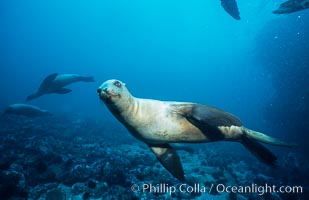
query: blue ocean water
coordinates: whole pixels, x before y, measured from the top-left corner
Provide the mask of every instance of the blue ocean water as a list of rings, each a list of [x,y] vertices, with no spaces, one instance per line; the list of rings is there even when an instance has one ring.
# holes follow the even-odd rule
[[[236,198],[232,193],[200,194],[178,194],[171,195],[167,192],[156,194],[149,192],[131,192],[130,185],[148,183],[156,184],[165,183],[173,186],[179,184],[159,163],[146,145],[134,138],[110,113],[97,94],[97,88],[107,79],[118,79],[124,82],[133,95],[137,97],[185,102],[194,102],[214,106],[234,114],[240,118],[245,126],[268,134],[286,141],[298,143],[298,148],[269,147],[277,156],[280,169],[274,170],[260,163],[239,144],[221,143],[193,145],[194,152],[180,152],[186,176],[193,183],[206,184],[208,190],[210,184],[245,185],[267,183],[277,185],[301,185],[304,189],[302,194],[291,193],[287,194],[278,193],[262,195],[263,199],[308,199],[308,149],[307,145],[309,116],[308,88],[309,16],[308,10],[285,15],[272,14],[282,1],[275,0],[269,1],[237,0],[242,20],[234,20],[222,8],[218,0],[207,1],[169,0],[103,1],[95,0],[91,1],[71,0],[39,1],[1,0],[0,5],[0,71],[1,81],[0,110],[4,110],[9,104],[26,103],[27,96],[36,91],[44,78],[53,73],[74,73],[86,76],[94,76],[96,82],[86,83],[75,83],[69,86],[73,91],[65,95],[51,94],[27,102],[53,113],[53,117],[31,118],[16,116],[1,116],[1,172],[12,176],[1,175],[0,192],[4,199],[25,196],[30,199],[43,199],[53,192],[66,196],[57,198],[106,199],[142,199],[189,198],[204,199]],[[257,194],[238,194],[238,198],[258,198]],[[8,187],[5,183],[7,179],[12,180],[16,187]]]

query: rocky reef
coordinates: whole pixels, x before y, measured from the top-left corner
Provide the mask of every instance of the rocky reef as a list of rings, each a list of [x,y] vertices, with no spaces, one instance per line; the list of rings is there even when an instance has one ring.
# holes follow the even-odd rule
[[[308,163],[301,162],[302,158],[295,154],[279,155],[279,169],[274,170],[260,163],[244,149],[240,144],[220,143],[192,145],[193,151],[179,151],[186,175],[187,183],[181,183],[170,175],[160,164],[147,146],[138,141],[122,128],[109,126],[108,121],[98,121],[81,119],[77,117],[53,116],[54,117],[32,119],[16,116],[7,116],[0,118],[0,199],[28,199],[65,200],[72,199],[76,200],[99,199],[219,199],[308,199],[308,194],[306,190],[308,173]],[[303,194],[295,194],[266,193],[261,196],[259,192],[245,193],[222,192],[211,188],[221,186],[251,186],[255,184],[259,186],[267,184],[272,185],[300,185],[304,187]],[[151,191],[145,187],[153,186]],[[180,191],[180,186],[185,191]],[[175,187],[176,191],[171,190]]]

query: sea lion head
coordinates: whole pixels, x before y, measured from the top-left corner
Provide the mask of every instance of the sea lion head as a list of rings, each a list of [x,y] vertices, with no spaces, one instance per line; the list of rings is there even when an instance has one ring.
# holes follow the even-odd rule
[[[98,89],[97,91],[100,98],[106,105],[110,106],[114,105],[113,106],[117,107],[117,109],[128,107],[127,105],[129,104],[132,96],[131,95],[127,89],[125,83],[122,82],[118,80],[112,79],[113,80],[108,80],[103,83]]]

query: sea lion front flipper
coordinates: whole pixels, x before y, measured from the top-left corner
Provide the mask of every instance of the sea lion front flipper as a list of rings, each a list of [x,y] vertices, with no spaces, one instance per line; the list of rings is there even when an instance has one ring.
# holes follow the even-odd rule
[[[156,156],[162,165],[176,178],[181,181],[185,181],[184,173],[180,159],[177,153],[169,144],[165,144],[157,145],[148,144],[148,145]]]
[[[219,0],[221,1],[221,5],[227,13],[235,19],[238,20],[240,20],[240,15],[237,4],[236,0]]]
[[[42,82],[39,89],[40,90],[44,89],[44,88],[49,86],[52,81],[58,76],[58,73],[54,73],[49,75],[42,81]]]
[[[58,76],[58,73],[55,73],[48,75],[42,82],[39,87],[38,91],[36,93],[32,94],[27,97],[26,101],[30,101],[31,100],[39,97],[46,93],[46,91],[48,91],[52,81]]]
[[[186,116],[188,120],[193,121],[196,123],[203,125],[203,124],[206,125],[214,127],[223,126],[233,126],[231,125],[238,126],[242,126],[242,123],[240,119],[239,119],[235,116],[229,113],[211,106],[202,105],[198,104],[194,104],[191,109],[191,110],[187,111]]]
[[[69,93],[73,90],[65,88],[64,88],[60,88],[56,90],[55,93],[60,94],[64,94]]]
[[[209,106],[197,104],[193,104],[190,109],[187,109],[185,113],[183,113],[187,120],[191,123],[197,127],[204,133],[215,133],[217,134],[207,135],[207,137],[214,137],[211,139],[215,140],[220,139],[221,135],[223,137],[221,132],[219,129],[220,126],[242,126],[242,122],[235,116],[222,110]]]

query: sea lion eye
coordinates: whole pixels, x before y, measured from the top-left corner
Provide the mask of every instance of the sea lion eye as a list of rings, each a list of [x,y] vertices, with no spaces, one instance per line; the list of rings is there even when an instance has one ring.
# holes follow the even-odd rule
[[[114,84],[116,86],[119,88],[121,87],[121,83],[119,81],[115,81]]]

